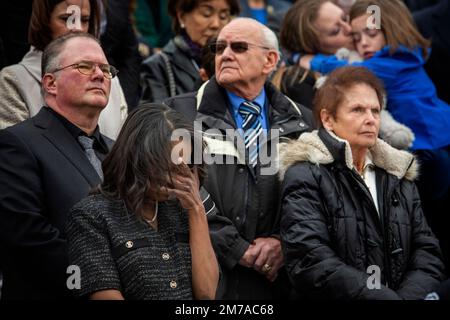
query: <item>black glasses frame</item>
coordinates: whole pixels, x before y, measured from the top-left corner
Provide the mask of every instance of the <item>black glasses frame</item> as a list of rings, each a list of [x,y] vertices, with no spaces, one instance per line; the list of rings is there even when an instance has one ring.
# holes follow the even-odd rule
[[[252,46],[267,50],[268,50],[272,49],[268,47],[255,44],[244,41],[233,41],[229,43],[228,43],[224,41],[217,41],[217,42],[210,44],[209,47],[212,53],[215,54],[223,54],[224,50],[229,46],[234,53],[243,53],[247,51],[248,51],[249,47]]]

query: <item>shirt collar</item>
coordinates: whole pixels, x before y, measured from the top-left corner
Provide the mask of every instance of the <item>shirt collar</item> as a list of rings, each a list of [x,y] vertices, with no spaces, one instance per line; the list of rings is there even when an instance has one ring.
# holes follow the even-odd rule
[[[89,136],[85,132],[58,113],[51,108],[46,107],[63,125],[68,131],[73,138],[78,142],[78,138],[80,135]],[[99,151],[102,153],[108,153],[108,148],[100,133],[98,124],[93,133],[90,137],[94,139],[94,149]]]
[[[368,150],[366,153],[364,168],[365,171],[367,167],[368,168],[373,169],[374,165],[375,166],[373,162],[371,152]]]
[[[227,90],[226,91],[227,95],[234,112],[237,113],[241,104],[247,100],[231,92]],[[263,87],[260,93],[252,102],[256,103],[257,104],[262,108],[263,108],[265,103],[266,95],[264,87]]]

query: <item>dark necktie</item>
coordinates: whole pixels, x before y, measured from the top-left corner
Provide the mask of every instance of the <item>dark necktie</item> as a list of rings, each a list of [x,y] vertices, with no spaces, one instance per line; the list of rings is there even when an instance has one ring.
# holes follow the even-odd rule
[[[244,132],[244,139],[247,157],[249,165],[254,168],[256,166],[257,162],[259,146],[259,139],[263,132],[262,124],[260,120],[261,107],[255,103],[248,101],[244,101],[240,106],[238,111],[243,119],[242,128]]]
[[[101,162],[95,153],[95,151],[93,148],[94,139],[88,137],[83,135],[79,135],[81,136],[78,136],[78,140],[83,148],[87,157],[89,161],[92,165],[95,170],[98,174],[101,180],[103,180],[103,175],[102,171]]]

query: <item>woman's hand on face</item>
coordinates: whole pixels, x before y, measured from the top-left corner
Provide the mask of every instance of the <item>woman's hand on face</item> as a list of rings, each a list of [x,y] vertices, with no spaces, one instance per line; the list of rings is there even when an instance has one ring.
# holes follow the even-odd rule
[[[311,68],[311,62],[314,57],[314,55],[308,54],[304,55],[303,54],[299,61],[299,65],[305,69],[308,70],[312,69]]]
[[[203,203],[200,196],[200,184],[198,174],[198,170],[195,165],[192,170],[183,162],[178,165],[181,166],[181,172],[183,173],[176,176],[173,178],[174,188],[167,188],[168,193],[173,195],[179,200],[182,207],[187,210],[196,210],[203,209],[204,211]]]

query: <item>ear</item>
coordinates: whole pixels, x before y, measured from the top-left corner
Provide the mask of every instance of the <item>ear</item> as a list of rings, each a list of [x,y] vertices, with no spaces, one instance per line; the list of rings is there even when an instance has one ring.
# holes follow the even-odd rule
[[[48,73],[44,75],[42,79],[42,86],[45,92],[51,95],[56,95],[57,93],[57,83],[56,78],[53,74]]]
[[[333,131],[335,120],[331,114],[325,109],[321,109],[320,114],[320,118],[323,125],[325,129],[330,130],[328,131]]]
[[[177,14],[177,19],[181,27],[183,28],[184,24],[184,18],[183,20],[185,13],[181,11],[177,11],[176,16]]]
[[[277,63],[279,59],[279,53],[274,50],[269,50],[265,58],[265,61],[263,71],[264,74],[270,74],[276,67]]]

